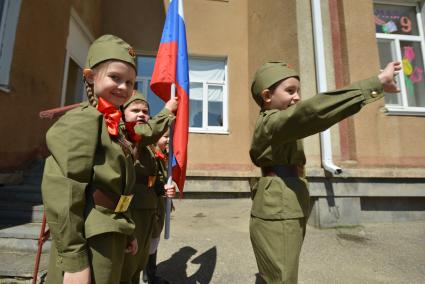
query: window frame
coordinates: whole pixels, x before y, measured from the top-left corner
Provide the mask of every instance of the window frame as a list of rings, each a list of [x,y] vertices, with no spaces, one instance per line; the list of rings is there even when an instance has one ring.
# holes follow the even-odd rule
[[[199,81],[190,81],[190,83],[201,83],[203,87],[202,98],[202,127],[189,127],[189,132],[194,133],[200,133],[223,134],[229,134],[228,129],[228,69],[227,58],[221,57],[203,57],[198,56],[194,57],[190,57],[190,59],[211,60],[219,61],[223,61],[224,65],[224,71],[225,81],[209,81],[205,80]],[[223,87],[223,126],[208,126],[208,86],[218,86]]]
[[[18,22],[21,4],[21,0],[4,0],[3,6],[4,5],[2,13],[0,20],[0,90],[6,92],[10,92],[10,74],[13,56],[17,24]]]
[[[402,53],[400,45],[400,41],[419,42],[421,49],[423,61],[422,63],[425,68],[425,36],[424,32],[425,26],[424,27],[425,19],[425,8],[424,1],[409,1],[403,2],[386,0],[388,1],[374,1],[373,4],[383,4],[397,6],[406,6],[415,7],[416,11],[416,17],[419,35],[403,35],[395,34],[375,33],[376,40],[391,40],[394,44],[396,60],[401,62],[402,58]],[[395,105],[385,104],[385,110],[386,114],[391,115],[425,116],[425,107],[413,107],[407,105],[407,94],[404,76],[398,76],[397,78],[400,83],[400,93],[401,105]]]
[[[191,59],[210,60],[220,60],[224,63],[224,67],[225,81],[209,81],[205,80],[197,81],[191,81],[188,83],[198,83],[202,84],[202,116],[202,123],[203,123],[202,127],[189,127],[189,133],[212,134],[229,134],[228,127],[228,121],[229,117],[228,108],[228,66],[226,57],[193,56],[189,56],[189,62]],[[219,86],[223,88],[223,102],[222,100],[223,108],[223,126],[208,126],[208,86]],[[149,86],[148,82],[152,79],[151,77],[138,75],[135,82],[142,83],[143,89],[140,90],[147,95]],[[147,54],[139,54],[136,56],[143,57],[155,57],[155,55]],[[189,104],[190,102],[190,93],[189,95]]]

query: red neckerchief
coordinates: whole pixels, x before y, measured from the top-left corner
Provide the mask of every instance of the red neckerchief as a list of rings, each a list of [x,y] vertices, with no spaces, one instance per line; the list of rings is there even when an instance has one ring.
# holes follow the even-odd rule
[[[135,126],[137,122],[135,121],[131,122],[125,122],[125,127],[130,140],[133,142],[139,142],[141,140],[141,136],[135,133],[134,126]]]
[[[158,148],[155,152],[155,157],[156,157],[162,160],[165,160],[166,158],[165,154],[159,149]]]
[[[113,105],[101,97],[100,98],[99,96],[98,101],[97,109],[103,114],[107,129],[110,136],[118,136],[119,132],[119,124],[122,114],[120,110],[118,109]]]

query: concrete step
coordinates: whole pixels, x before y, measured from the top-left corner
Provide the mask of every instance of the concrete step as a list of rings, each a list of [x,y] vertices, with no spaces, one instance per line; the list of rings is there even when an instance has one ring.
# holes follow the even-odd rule
[[[23,172],[23,183],[26,184],[30,184],[39,185],[41,184],[43,172],[44,168],[45,160],[36,160],[25,170]]]
[[[36,252],[14,252],[4,251],[0,250],[0,257],[1,261],[0,270],[0,283],[3,284],[26,284],[32,283],[32,277],[34,269],[35,262]],[[40,258],[40,262],[39,266],[38,275],[36,283],[44,283],[44,279],[46,275],[47,271],[48,263],[48,253],[43,253]]]
[[[41,183],[37,184],[28,184],[24,183],[26,184],[12,185],[8,185],[0,186],[0,192],[5,192],[16,191],[28,193],[40,193],[41,195]]]
[[[38,248],[38,240],[41,228],[41,223],[26,223],[28,224],[15,225],[17,226],[3,227],[0,231],[0,251],[6,252],[10,252],[31,253],[36,252]],[[43,252],[48,252],[50,248],[50,240],[49,240],[43,244]]]
[[[6,185],[21,184],[23,181],[23,171],[13,171],[11,172],[0,172],[0,185]]]
[[[39,203],[38,204],[25,202],[12,202],[0,201],[0,227],[6,225],[15,225],[27,223],[38,222],[42,222],[43,210],[43,205]]]
[[[18,187],[15,189],[4,189],[0,190],[0,200],[4,202],[4,201],[13,202],[19,201],[20,202],[26,202],[42,204],[42,199],[41,192],[33,191],[34,192],[22,190]]]

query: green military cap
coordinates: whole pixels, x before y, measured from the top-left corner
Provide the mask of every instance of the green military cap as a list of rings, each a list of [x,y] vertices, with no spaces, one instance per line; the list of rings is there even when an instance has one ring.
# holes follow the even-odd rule
[[[145,102],[148,103],[146,98],[144,94],[139,91],[135,90],[137,91],[134,91],[132,96],[122,105],[123,109],[125,109],[133,102],[137,100],[140,100]]]
[[[261,92],[276,83],[284,79],[291,77],[299,77],[297,71],[290,65],[283,62],[278,61],[274,62],[268,62],[259,67],[256,72],[251,87],[251,92],[253,98],[260,107],[262,106],[262,101]]]
[[[93,42],[90,47],[88,53],[86,63],[86,68],[92,68],[98,64],[104,61],[109,60],[120,60],[124,62],[128,63],[136,69],[135,55],[135,51],[130,45],[120,38],[113,35],[106,34],[100,37]]]

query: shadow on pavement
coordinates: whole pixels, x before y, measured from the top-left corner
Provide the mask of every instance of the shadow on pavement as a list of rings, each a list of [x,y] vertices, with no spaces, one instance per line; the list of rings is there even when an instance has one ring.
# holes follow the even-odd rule
[[[172,283],[205,284],[210,283],[216,266],[217,258],[217,250],[215,246],[190,261],[190,263],[195,264],[199,267],[196,272],[191,275],[187,275],[187,264],[193,255],[197,254],[197,250],[191,247],[187,246],[182,248],[171,256],[168,260],[159,263],[158,268],[158,275]]]

